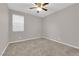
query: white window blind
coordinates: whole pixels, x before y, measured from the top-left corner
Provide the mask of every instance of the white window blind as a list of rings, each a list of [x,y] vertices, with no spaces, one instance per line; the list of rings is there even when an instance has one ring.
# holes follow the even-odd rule
[[[13,30],[12,28],[13,32],[22,31],[24,31],[24,16],[13,14],[12,17],[12,24],[13,22],[12,26],[13,24]]]

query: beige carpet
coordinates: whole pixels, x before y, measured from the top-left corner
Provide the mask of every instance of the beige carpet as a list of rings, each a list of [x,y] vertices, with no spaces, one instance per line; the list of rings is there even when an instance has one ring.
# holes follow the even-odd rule
[[[66,46],[62,44],[54,42],[53,41],[41,38],[42,39],[38,39],[30,40],[22,42],[14,43],[10,44],[3,55],[4,56],[78,56],[79,54],[79,50],[71,47]]]

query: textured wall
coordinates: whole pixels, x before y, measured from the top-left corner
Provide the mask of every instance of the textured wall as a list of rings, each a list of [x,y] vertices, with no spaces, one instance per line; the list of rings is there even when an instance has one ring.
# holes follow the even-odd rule
[[[73,4],[75,5],[69,6],[69,7],[59,11],[55,13],[50,15],[43,19],[43,36],[45,36],[51,38],[60,42],[66,43],[69,44],[76,46],[78,46],[79,48],[79,4]]]
[[[6,46],[8,42],[8,19],[9,21],[8,16],[8,9],[6,4],[0,4],[0,54],[1,56],[3,52],[6,47]]]
[[[41,25],[42,21],[41,18],[36,17],[32,15],[21,12],[10,10],[9,11],[10,16],[10,20],[9,25],[10,23],[9,28],[10,26],[9,33],[9,38],[10,36],[9,41],[11,42],[20,40],[32,38],[41,37]],[[12,29],[12,19],[11,15],[13,14],[24,15],[25,19],[24,20],[24,31],[22,32],[13,32]]]

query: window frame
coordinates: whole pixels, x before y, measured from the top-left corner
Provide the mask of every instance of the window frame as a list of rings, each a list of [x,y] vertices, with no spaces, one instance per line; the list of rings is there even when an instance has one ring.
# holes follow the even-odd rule
[[[14,13],[10,16],[12,16],[12,32],[23,32],[24,31],[24,27],[25,21],[24,23],[25,17],[26,16],[19,14]],[[20,30],[16,31],[18,30],[14,31],[13,28],[13,15],[22,16],[24,18],[23,21],[23,31]]]

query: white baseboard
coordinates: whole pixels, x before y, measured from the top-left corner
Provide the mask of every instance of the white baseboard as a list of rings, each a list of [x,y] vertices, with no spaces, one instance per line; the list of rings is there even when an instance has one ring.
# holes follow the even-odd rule
[[[33,38],[23,39],[21,40],[9,42],[9,45],[11,43],[15,43],[24,41],[36,39],[40,38],[42,37],[35,37]]]
[[[7,43],[1,55],[2,57],[3,55],[9,44],[10,43]]]
[[[64,42],[61,42],[51,38],[43,36],[43,38],[48,39],[55,42],[65,45],[71,47],[78,49],[79,49],[79,47],[74,45],[69,44]]]

